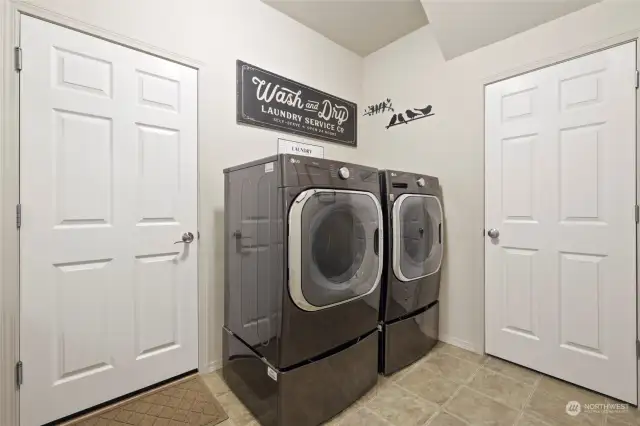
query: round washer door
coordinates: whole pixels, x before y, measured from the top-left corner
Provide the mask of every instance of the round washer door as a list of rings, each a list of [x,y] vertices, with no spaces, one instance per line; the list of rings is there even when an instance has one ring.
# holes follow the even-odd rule
[[[396,277],[402,281],[410,281],[428,276],[436,272],[440,269],[443,253],[442,228],[442,207],[439,199],[435,196],[414,194],[402,194],[395,202],[393,208],[393,270]]]
[[[382,271],[382,212],[380,202],[372,193],[346,190],[312,189],[300,193],[293,202],[289,214],[289,291],[293,301],[300,308],[307,311],[316,311],[352,301],[363,297],[373,292],[380,283]]]

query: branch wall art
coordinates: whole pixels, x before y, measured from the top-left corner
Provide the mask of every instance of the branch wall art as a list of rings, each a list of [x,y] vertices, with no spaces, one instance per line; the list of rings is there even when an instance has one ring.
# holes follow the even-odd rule
[[[366,116],[371,116],[377,114],[383,113],[389,111],[396,112],[393,108],[391,99],[387,98],[386,100],[373,105],[369,105],[363,115]]]

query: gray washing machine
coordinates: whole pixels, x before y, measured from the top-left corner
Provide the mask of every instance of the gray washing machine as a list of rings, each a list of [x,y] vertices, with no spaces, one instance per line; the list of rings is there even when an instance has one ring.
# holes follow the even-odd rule
[[[312,426],[320,424],[349,406],[376,384],[378,363],[378,313],[383,263],[383,218],[377,169],[338,161],[288,155],[277,155],[225,170],[225,318],[223,334],[223,376],[231,389],[263,425],[294,426]]]
[[[423,357],[438,342],[440,273],[444,250],[442,194],[437,177],[399,171],[385,170],[379,172],[383,200],[384,226],[386,230],[383,279],[380,309],[381,331],[379,365],[380,372],[385,375],[391,374]]]

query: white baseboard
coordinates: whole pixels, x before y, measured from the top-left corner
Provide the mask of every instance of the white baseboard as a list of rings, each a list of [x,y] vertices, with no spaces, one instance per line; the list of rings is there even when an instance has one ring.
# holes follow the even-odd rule
[[[210,362],[207,369],[209,373],[211,373],[218,370],[222,368],[222,360],[217,360]]]
[[[456,337],[449,336],[445,334],[439,333],[439,340],[444,342],[461,348],[476,353],[480,353],[474,346],[473,344],[465,340],[460,339]]]

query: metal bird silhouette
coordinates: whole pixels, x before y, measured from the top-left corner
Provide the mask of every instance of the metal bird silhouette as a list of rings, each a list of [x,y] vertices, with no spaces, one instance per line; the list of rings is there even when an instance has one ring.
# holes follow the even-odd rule
[[[406,123],[406,122],[402,114],[398,114],[398,121],[401,123]]]
[[[415,108],[413,109],[419,111],[423,114],[426,115],[430,114],[432,110],[432,106],[430,105],[429,105],[424,108]]]
[[[386,127],[387,129],[395,124],[397,120],[397,114],[394,114],[391,118],[388,125]]]
[[[414,112],[408,109],[405,112],[406,116],[410,119],[412,119],[416,117],[421,114],[419,114]]]

